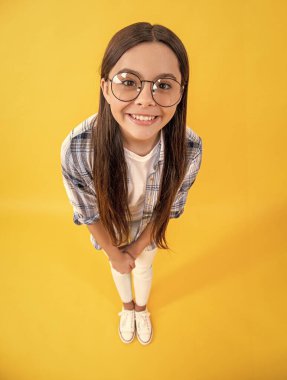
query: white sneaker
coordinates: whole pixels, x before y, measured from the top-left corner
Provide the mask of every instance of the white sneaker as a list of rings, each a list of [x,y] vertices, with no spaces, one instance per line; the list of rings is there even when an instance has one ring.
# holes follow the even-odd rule
[[[136,334],[138,339],[140,343],[144,345],[149,344],[152,338],[153,331],[151,321],[149,317],[150,315],[150,311],[149,313],[146,307],[146,310],[138,312],[136,310],[135,312],[136,330]]]
[[[121,340],[125,343],[130,343],[134,340],[135,334],[135,310],[128,310],[123,308],[125,307],[122,307],[122,311],[117,314],[121,316],[119,325],[118,329]]]

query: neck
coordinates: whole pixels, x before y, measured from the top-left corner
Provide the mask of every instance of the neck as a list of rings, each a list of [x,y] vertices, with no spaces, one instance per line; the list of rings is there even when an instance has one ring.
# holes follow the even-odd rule
[[[135,140],[131,139],[127,140],[123,135],[123,143],[124,147],[136,154],[140,156],[144,156],[148,154],[153,149],[160,139],[160,132],[161,134],[160,130],[159,132],[155,138],[149,140],[143,141]]]

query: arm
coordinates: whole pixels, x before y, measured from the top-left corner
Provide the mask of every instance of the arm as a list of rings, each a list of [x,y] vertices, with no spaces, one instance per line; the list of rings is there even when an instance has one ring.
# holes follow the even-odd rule
[[[100,244],[107,253],[111,263],[114,268],[121,273],[129,273],[131,269],[135,266],[133,257],[132,259],[129,254],[121,252],[117,247],[113,245],[108,232],[106,230],[102,224],[99,213],[96,194],[93,182],[90,182],[91,174],[84,165],[84,161],[77,155],[78,151],[75,146],[71,150],[71,140],[69,135],[62,144],[61,149],[61,160],[63,180],[64,185],[70,202],[73,207],[74,213],[74,223],[78,225],[86,224],[91,234]]]
[[[93,224],[88,224],[87,227],[88,229],[95,239],[99,244],[106,252],[111,260],[119,260],[122,256],[120,249],[112,244],[112,241],[109,234],[105,228],[100,220]]]
[[[93,182],[90,180],[91,174],[88,168],[85,166],[84,162],[85,157],[77,156],[77,146],[73,146],[73,150],[71,147],[71,141],[68,136],[61,145],[61,168],[64,187],[70,203],[73,208],[73,221],[76,225],[89,224],[94,223],[100,219],[97,202],[97,198]]]
[[[149,244],[151,244],[152,240],[151,238],[152,222],[149,222],[146,227],[137,240],[127,245],[120,247],[121,252],[126,252],[136,259]]]
[[[103,249],[104,249],[108,256],[112,266],[114,269],[123,274],[128,273],[135,267],[135,262],[134,264],[135,259],[125,252],[121,252],[119,248],[113,245],[110,236],[108,232],[105,228],[100,220],[95,223],[96,224],[91,224],[87,225],[89,231],[99,243]]]
[[[186,172],[185,177],[176,195],[175,199],[171,208],[170,218],[177,218],[183,213],[189,191],[196,179],[201,166],[202,158],[202,139],[199,137],[197,152],[195,156],[191,159]]]
[[[202,158],[202,140],[199,136],[198,140],[197,153],[190,162],[184,179],[182,184],[177,193],[175,199],[171,208],[170,218],[178,218],[183,212],[189,190],[194,183],[196,179],[199,170],[201,166]],[[137,240],[127,245],[120,247],[121,252],[126,252],[136,259],[148,245],[152,243],[151,233],[152,227],[152,221],[150,221],[142,233]],[[192,147],[189,154],[191,155],[192,150],[195,144],[191,145],[188,145]]]

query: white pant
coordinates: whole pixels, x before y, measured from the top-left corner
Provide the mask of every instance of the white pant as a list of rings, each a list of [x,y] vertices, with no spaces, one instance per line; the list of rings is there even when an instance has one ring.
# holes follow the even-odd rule
[[[147,304],[152,284],[153,270],[152,264],[157,251],[157,247],[153,250],[145,250],[139,255],[135,261],[135,268],[132,269],[130,273],[123,274],[119,272],[113,268],[111,262],[109,261],[113,278],[122,302],[127,303],[131,302],[133,300],[131,278],[131,273],[133,274],[133,278],[135,297],[136,304],[139,306],[143,306]],[[138,222],[133,222],[130,227],[130,234],[131,242],[135,235],[138,227]],[[107,257],[108,257],[107,253],[103,250]]]

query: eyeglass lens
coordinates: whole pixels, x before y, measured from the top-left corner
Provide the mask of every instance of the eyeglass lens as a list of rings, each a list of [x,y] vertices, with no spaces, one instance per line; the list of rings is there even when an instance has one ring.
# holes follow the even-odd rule
[[[168,78],[160,78],[152,85],[152,83],[145,82],[145,85],[148,85],[152,86],[152,93],[154,99],[159,105],[164,106],[169,106],[173,105],[178,102],[181,96],[181,87],[179,83],[172,79]],[[112,82],[112,90],[114,94],[119,100],[126,101],[131,101],[137,97],[141,89],[141,82],[139,78],[135,75],[131,73],[126,73],[122,72],[114,76]]]

